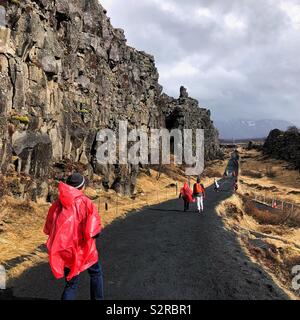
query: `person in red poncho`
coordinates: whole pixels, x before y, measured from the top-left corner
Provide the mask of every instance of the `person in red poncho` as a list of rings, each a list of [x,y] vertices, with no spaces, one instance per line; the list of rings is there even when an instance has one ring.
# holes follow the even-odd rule
[[[92,300],[103,300],[103,276],[96,246],[96,239],[99,235],[101,231],[101,220],[98,212],[92,201],[83,194],[83,189],[85,185],[85,180],[83,176],[78,173],[74,173],[67,179],[66,183],[60,182],[58,187],[59,191],[59,199],[53,204],[49,210],[44,229],[45,234],[49,236],[47,243],[47,247],[49,255],[49,262],[54,276],[59,279],[66,276],[66,285],[62,296],[62,300],[75,300],[76,294],[79,282],[79,274],[87,269],[90,276],[90,294]]]
[[[193,195],[193,193],[189,186],[187,182],[185,182],[183,187],[181,188],[179,198],[182,198],[184,202],[184,211],[185,213],[188,209],[189,211],[189,204],[192,202],[194,202]]]

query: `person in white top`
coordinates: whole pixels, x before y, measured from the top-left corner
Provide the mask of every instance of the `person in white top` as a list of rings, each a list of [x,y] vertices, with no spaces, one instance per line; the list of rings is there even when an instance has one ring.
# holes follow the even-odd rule
[[[216,178],[214,180],[214,190],[215,192],[219,192],[220,185],[219,184]]]

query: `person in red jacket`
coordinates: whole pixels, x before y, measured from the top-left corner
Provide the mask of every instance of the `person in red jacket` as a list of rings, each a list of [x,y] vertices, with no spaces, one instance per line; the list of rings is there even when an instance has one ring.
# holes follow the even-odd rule
[[[189,204],[192,202],[194,202],[192,191],[189,186],[187,182],[185,182],[183,187],[181,188],[179,198],[182,198],[184,202],[184,212],[188,211],[189,209]]]
[[[67,179],[66,183],[60,182],[58,187],[59,191],[59,199],[50,207],[44,228],[44,232],[48,236],[47,246],[49,257],[49,262],[54,276],[58,279],[66,277],[66,285],[62,296],[62,300],[75,300],[79,281],[79,275],[87,269],[90,276],[90,296],[91,300],[103,300],[103,278],[101,266],[99,262],[98,252],[96,246],[96,239],[99,235],[101,231],[101,221],[100,216],[95,206],[90,199],[83,194],[83,189],[85,185],[85,180],[83,176],[78,173],[74,173]]]

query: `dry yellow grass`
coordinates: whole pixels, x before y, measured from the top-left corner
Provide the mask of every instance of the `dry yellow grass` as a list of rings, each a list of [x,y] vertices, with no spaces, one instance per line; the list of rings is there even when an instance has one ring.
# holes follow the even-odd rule
[[[299,203],[300,205],[300,175],[298,171],[294,170],[288,170],[287,168],[288,164],[283,161],[266,158],[259,151],[253,150],[250,151],[240,148],[241,160],[241,178],[243,182],[242,186],[245,193],[250,193],[254,191],[260,193],[260,192],[264,194],[268,197],[277,197],[282,200],[290,202]],[[260,174],[261,178],[256,177]],[[273,174],[270,174],[271,170]]]
[[[252,195],[257,194],[263,196],[297,204],[300,204],[300,179],[299,172],[294,170],[287,170],[287,162],[264,157],[261,152],[254,150],[251,151],[241,148],[239,149],[242,161],[241,168],[241,176],[240,191],[242,195]],[[256,217],[261,224],[260,228],[269,229],[269,232],[278,234],[283,233],[287,240],[291,240],[300,244],[300,231],[299,227],[300,215],[297,210],[291,215],[289,216],[288,212],[277,213],[281,216],[274,218],[274,215],[267,212],[259,212],[256,210]],[[256,179],[246,175],[250,171],[261,173],[262,178]],[[287,224],[288,220],[291,220],[291,227]],[[267,174],[271,171],[276,174],[273,175]],[[272,229],[271,224],[278,225]],[[288,219],[284,219],[286,215]]]
[[[295,229],[284,226],[264,224],[259,223],[252,215],[248,215],[245,209],[245,205],[242,199],[239,195],[234,195],[226,200],[217,207],[217,211],[224,221],[226,228],[235,232],[240,243],[245,253],[253,261],[260,264],[270,275],[277,284],[289,295],[291,299],[300,299],[291,289],[291,283],[292,279],[291,268],[300,263],[300,237],[299,228]]]
[[[288,170],[285,162],[270,159],[263,157],[261,153],[255,150],[250,151],[240,148],[239,149],[241,156],[241,170],[239,194],[233,196],[222,203],[217,209],[218,213],[222,216],[227,228],[235,231],[239,240],[245,251],[253,261],[259,263],[284,290],[289,294],[292,299],[299,299],[291,289],[292,276],[291,271],[292,267],[300,263],[300,215],[295,211],[293,215],[283,212],[272,213],[267,210],[261,210],[256,208],[253,204],[246,200],[257,194],[269,198],[274,198],[288,202],[300,203],[300,183],[299,172],[292,170]],[[249,197],[244,198],[245,195]]]
[[[45,237],[42,231],[45,216],[49,206],[43,202],[38,204],[26,201],[18,201],[10,197],[3,197],[0,203],[1,213],[0,219],[1,223],[0,232],[0,264],[22,255],[27,255],[34,251],[37,247],[45,241]]]

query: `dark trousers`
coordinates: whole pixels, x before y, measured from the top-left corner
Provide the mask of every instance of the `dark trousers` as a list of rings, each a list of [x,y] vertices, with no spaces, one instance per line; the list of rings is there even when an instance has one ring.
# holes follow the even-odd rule
[[[92,266],[88,269],[88,271],[90,278],[90,299],[93,300],[102,300],[104,299],[103,290],[103,275],[101,266],[99,262],[98,262]],[[79,283],[79,275],[74,277],[69,281],[66,281],[66,285],[61,299],[64,300],[75,300]],[[70,270],[66,268],[65,273],[66,278]]]
[[[190,206],[189,200],[188,202],[185,198],[184,201],[184,211],[190,210],[189,209],[189,204]]]

